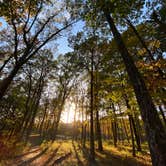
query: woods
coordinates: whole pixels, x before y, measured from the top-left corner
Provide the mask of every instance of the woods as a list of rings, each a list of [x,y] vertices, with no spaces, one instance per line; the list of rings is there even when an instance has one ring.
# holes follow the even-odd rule
[[[15,156],[30,152],[34,145],[38,147],[41,154],[48,158],[47,165],[54,165],[58,164],[69,165],[68,160],[73,160],[73,165],[142,165],[165,166],[166,160],[166,118],[165,67],[166,55],[165,48],[166,36],[165,32],[166,26],[166,5],[164,1],[156,0],[134,0],[130,1],[124,0],[97,0],[91,1],[87,0],[74,1],[64,0],[60,1],[52,0],[1,0],[0,5],[0,109],[0,165],[22,165],[26,163],[20,163],[22,159],[17,161]],[[57,154],[60,148],[63,155],[54,161],[55,156],[54,149]],[[26,164],[41,165],[30,159]],[[39,158],[44,161],[44,157],[33,157]],[[66,145],[61,148],[59,144]],[[124,161],[122,155],[126,156]]]

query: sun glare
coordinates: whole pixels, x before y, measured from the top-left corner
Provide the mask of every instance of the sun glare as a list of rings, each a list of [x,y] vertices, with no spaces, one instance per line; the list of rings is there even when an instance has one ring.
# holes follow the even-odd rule
[[[62,114],[61,119],[64,123],[72,123],[74,121],[75,109],[75,104],[73,103],[66,103],[64,111]],[[78,113],[76,113],[76,120],[80,120]]]

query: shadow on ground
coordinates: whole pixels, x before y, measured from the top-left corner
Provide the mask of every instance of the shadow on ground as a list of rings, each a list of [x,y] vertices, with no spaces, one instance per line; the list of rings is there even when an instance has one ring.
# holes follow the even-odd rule
[[[96,159],[93,163],[90,159],[89,156],[90,156],[89,152],[89,148],[85,147],[83,147],[80,145],[78,145],[82,151],[84,158],[86,158],[88,161],[88,166],[111,166],[109,165],[116,166],[146,166],[148,165],[144,164],[141,162],[135,159],[139,158],[140,157],[132,158],[134,157],[130,157],[128,156],[124,157],[111,153],[110,151],[104,150],[102,152],[96,151]]]
[[[19,164],[16,166],[28,166],[35,160],[40,157],[44,154],[45,154],[45,152],[49,149],[47,148],[45,149],[35,156],[27,160],[23,161]]]
[[[63,161],[67,159],[72,153],[70,152],[62,156],[55,160],[51,166],[54,166],[59,164]]]
[[[84,147],[79,144],[78,143],[79,149],[81,149],[83,156],[87,161],[87,165],[85,166],[99,166],[98,162],[96,160],[94,161],[91,160],[89,150],[86,146]]]
[[[116,166],[125,166],[123,165],[128,166],[143,166],[144,164],[138,161],[134,158],[132,156],[132,158],[128,156],[125,157],[119,156],[110,152],[110,151],[105,150],[102,152],[98,152],[96,153],[96,157],[97,157],[99,165],[103,164],[105,166],[113,165]]]
[[[52,161],[56,155],[56,154],[58,151],[61,145],[59,145],[52,153],[51,155],[50,153],[50,157],[44,162],[43,166],[48,166]]]
[[[15,156],[15,159],[17,159],[25,156],[30,154],[35,153],[41,150],[40,149],[38,146],[36,149],[35,147],[35,149],[28,152],[24,153],[20,155]]]
[[[74,150],[75,156],[76,157],[78,166],[84,166],[83,162],[80,160],[79,153],[78,152],[75,144],[73,140],[72,143],[72,145]],[[79,148],[80,150],[80,147]]]

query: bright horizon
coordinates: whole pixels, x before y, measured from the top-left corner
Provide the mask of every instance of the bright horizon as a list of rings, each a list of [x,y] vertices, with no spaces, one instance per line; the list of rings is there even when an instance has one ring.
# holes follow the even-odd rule
[[[62,122],[68,124],[66,123],[70,123],[74,122],[75,108],[75,104],[73,103],[67,102],[65,106],[63,113],[62,111],[61,120]],[[76,111],[76,121],[79,120],[81,121],[81,118],[83,117],[79,116],[78,109]]]

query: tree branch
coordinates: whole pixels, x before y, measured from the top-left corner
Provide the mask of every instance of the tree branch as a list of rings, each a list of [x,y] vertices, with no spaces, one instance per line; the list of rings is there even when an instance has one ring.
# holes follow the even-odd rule
[[[14,49],[14,57],[16,61],[17,64],[17,59],[18,59],[17,55],[18,47],[18,36],[17,29],[16,25],[14,21],[15,20],[12,7],[12,3],[10,6],[10,11],[11,9],[10,13],[11,11],[11,17],[12,15],[11,21],[14,31],[14,42],[15,40]]]
[[[29,28],[28,27],[27,33],[29,33],[35,22],[36,21],[39,14],[43,6],[43,1],[41,0],[40,6],[36,13],[36,14]]]
[[[62,31],[66,29],[70,26],[79,21],[81,19],[77,20],[65,26],[57,31],[51,35],[39,46],[37,46],[39,47],[35,50],[27,57],[26,61],[30,59],[33,55],[37,53],[39,49],[40,49],[47,43],[55,36],[61,32]]]

